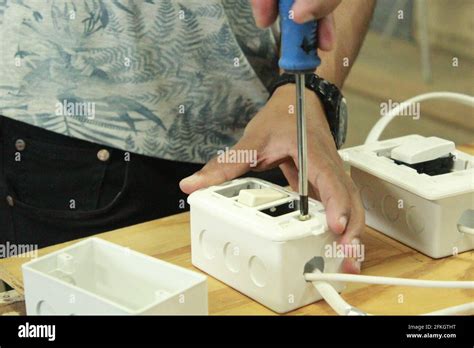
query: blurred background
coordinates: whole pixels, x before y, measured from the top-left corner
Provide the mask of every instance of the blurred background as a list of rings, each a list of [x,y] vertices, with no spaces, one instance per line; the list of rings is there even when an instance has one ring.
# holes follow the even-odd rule
[[[349,132],[345,148],[363,143],[370,129],[381,116],[381,104],[389,101],[400,102],[419,94],[434,91],[450,91],[474,95],[474,0],[378,0],[372,24],[358,59],[344,87],[344,91],[349,107]],[[408,116],[399,116],[388,126],[383,134],[382,139],[411,134],[432,135],[452,140],[457,144],[474,143],[474,113],[472,108],[449,101],[428,101],[421,103],[420,119],[416,120]]]

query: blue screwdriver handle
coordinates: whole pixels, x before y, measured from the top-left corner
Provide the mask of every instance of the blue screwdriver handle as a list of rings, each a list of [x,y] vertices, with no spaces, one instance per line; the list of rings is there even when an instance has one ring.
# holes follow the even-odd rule
[[[295,0],[279,0],[279,9],[281,33],[281,57],[279,61],[279,67],[288,73],[308,73],[313,72],[320,65],[321,61],[317,53],[317,21],[315,20],[302,24],[298,24],[293,21],[291,9]]]

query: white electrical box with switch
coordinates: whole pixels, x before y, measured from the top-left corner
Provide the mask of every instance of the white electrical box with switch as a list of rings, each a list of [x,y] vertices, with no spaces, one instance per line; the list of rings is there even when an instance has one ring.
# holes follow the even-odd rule
[[[319,201],[309,200],[309,211],[311,218],[306,221],[299,220],[298,194],[260,179],[247,178],[234,180],[218,186],[214,186],[194,192],[188,199],[191,209],[191,247],[193,265],[275,311],[281,313],[287,312],[321,299],[320,295],[311,284],[305,280],[304,273],[308,271],[308,267],[317,268],[325,272],[339,272],[343,259],[332,253],[338,236],[328,230],[324,209]],[[333,282],[332,285],[340,292],[343,288],[343,283]]]
[[[367,144],[339,151],[342,158],[350,163],[352,178],[360,190],[364,207],[366,211],[366,223],[381,232],[433,258],[439,258],[474,249],[474,156],[455,149],[453,142],[435,137],[424,137],[417,134]]]

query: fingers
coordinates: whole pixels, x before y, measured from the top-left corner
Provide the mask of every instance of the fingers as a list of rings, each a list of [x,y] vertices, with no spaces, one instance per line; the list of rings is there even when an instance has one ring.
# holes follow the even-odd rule
[[[329,51],[333,49],[336,38],[336,33],[334,16],[331,14],[318,21],[318,48],[324,51]]]
[[[344,233],[349,222],[351,214],[351,198],[342,180],[338,177],[340,174],[340,170],[329,163],[324,164],[318,163],[312,170],[310,167],[310,172],[315,173],[315,177],[312,181],[312,185],[316,186],[319,191],[320,198],[325,208],[328,227],[334,232],[338,234]],[[312,163],[317,163],[314,159]]]
[[[253,13],[257,26],[261,28],[265,28],[269,26],[274,23],[278,15],[278,0],[253,0],[251,1]]]
[[[333,48],[335,40],[335,30],[334,19],[332,12],[339,4],[342,0],[296,0],[293,9],[295,22],[299,23],[303,23],[314,19],[318,19],[318,44],[320,49],[324,51],[329,51]],[[278,0],[251,0],[253,14],[258,27],[265,28],[273,24],[278,16]]]
[[[361,247],[360,237],[364,231],[365,225],[365,211],[364,211],[358,190],[354,190],[352,196],[351,216],[346,231],[339,241],[340,244],[346,245],[350,245],[353,250],[352,255],[343,262],[343,271],[349,273],[360,273],[361,269],[361,262],[364,257],[363,252],[365,251]]]
[[[360,248],[360,240],[358,239],[354,239],[352,244],[351,245],[352,249],[351,253],[351,257],[349,257],[345,258],[342,264],[342,271],[346,273],[359,274],[361,271],[361,257],[363,260],[363,256],[358,255],[360,256],[353,257],[358,254],[356,253],[360,253],[363,251],[356,251],[362,249],[358,249],[356,248]]]
[[[311,20],[316,19],[321,19],[327,16],[334,11],[336,7],[340,4],[341,0],[296,0],[293,6],[294,16],[294,21],[297,23],[304,23]]]
[[[365,224],[365,212],[360,198],[360,194],[353,184],[350,185],[354,188],[350,188],[351,200],[351,210],[350,219],[347,226],[346,230],[340,241],[341,244],[351,244],[353,240],[359,238],[364,230]]]
[[[279,166],[288,182],[290,185],[293,191],[297,192],[298,188],[298,175],[297,168],[293,160],[288,160],[288,161],[281,163],[280,166]]]
[[[351,252],[344,261],[342,266],[344,272],[353,273],[360,273],[361,265],[361,259],[363,259],[363,250],[360,246],[360,237],[365,227],[365,214],[360,197],[359,191],[345,172],[339,162],[331,157],[321,156],[325,151],[320,150],[316,153],[314,150],[309,153],[310,163],[309,171],[310,183],[314,191],[319,190],[320,199],[325,208],[328,227],[335,233],[341,235],[339,244],[345,245],[345,250],[351,250]],[[332,151],[328,148],[325,152]]]
[[[225,154],[223,153],[209,161],[202,169],[190,176],[182,180],[179,185],[181,189],[184,193],[189,194],[199,189],[210,186],[219,184],[231,180],[244,174],[251,170],[257,163],[246,162],[232,163],[225,160]],[[243,150],[253,152],[257,155],[256,144],[248,137],[244,136],[235,146],[227,151],[239,151]],[[256,161],[256,155],[254,156]]]

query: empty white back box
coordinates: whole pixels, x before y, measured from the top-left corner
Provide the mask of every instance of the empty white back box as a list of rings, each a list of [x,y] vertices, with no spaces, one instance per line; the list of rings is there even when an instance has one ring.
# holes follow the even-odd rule
[[[152,314],[165,315],[171,314],[202,315],[208,314],[207,278],[203,275],[143,254],[98,238],[90,238],[28,262],[22,266],[25,291],[26,310],[28,315],[125,315]]]

